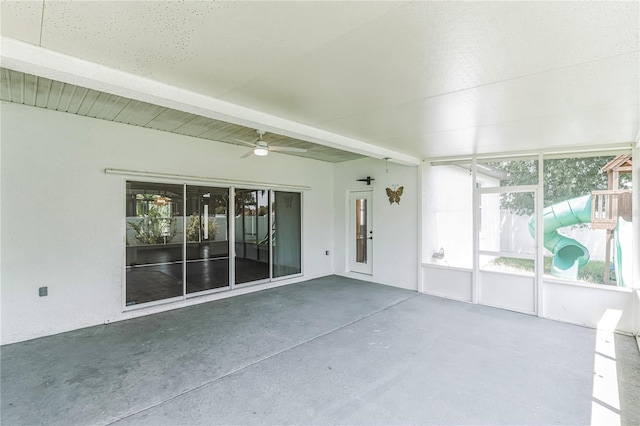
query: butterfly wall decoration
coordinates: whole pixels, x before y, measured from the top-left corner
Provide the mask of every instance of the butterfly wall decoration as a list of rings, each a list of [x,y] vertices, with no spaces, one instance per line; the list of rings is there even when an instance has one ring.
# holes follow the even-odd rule
[[[400,201],[400,197],[402,196],[403,192],[403,186],[401,186],[394,190],[390,189],[391,188],[386,188],[386,192],[389,199],[390,204],[393,204],[395,201],[398,205]]]

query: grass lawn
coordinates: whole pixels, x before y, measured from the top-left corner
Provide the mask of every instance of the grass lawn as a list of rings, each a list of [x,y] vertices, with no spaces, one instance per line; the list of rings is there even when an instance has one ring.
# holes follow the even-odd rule
[[[578,281],[599,284],[604,284],[604,274],[605,262],[590,260],[585,266],[579,270],[578,277]],[[534,272],[534,260],[528,259],[511,258],[505,257],[500,257],[492,261],[493,265],[504,267],[513,270],[532,273]],[[544,257],[544,275],[550,275],[552,261],[552,257]],[[615,274],[612,272],[611,280],[615,280]]]

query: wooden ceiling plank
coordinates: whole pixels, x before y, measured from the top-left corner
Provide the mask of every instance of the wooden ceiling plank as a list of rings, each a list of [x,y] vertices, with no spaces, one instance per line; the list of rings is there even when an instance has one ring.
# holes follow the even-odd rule
[[[8,101],[12,101],[13,99],[12,86],[10,72],[8,69],[2,69],[2,80],[0,83],[2,91],[2,99]]]
[[[66,108],[64,110],[65,112],[69,112],[70,107],[75,95],[75,93],[79,87],[74,85],[72,89],[71,93],[69,96],[69,100],[68,100]]]
[[[84,93],[79,101],[78,105],[74,113],[75,114],[77,115],[88,93],[90,89],[85,89]]]
[[[116,122],[116,118],[132,101],[133,100],[126,98],[119,98],[115,105],[113,106],[117,105],[122,102],[122,105],[115,113],[110,119],[109,117],[110,112],[111,114],[111,110],[107,116],[106,114],[104,119],[107,120]]]
[[[60,83],[59,88],[59,90],[57,96],[57,101],[56,101],[54,109],[57,110],[59,109],[59,106],[62,98],[62,94],[65,88],[66,84],[64,83]]]
[[[101,118],[102,119],[106,119],[107,116],[112,112],[113,108],[117,105],[121,98],[121,96],[111,95],[109,99],[113,102],[112,103],[108,110],[106,112]]]
[[[103,92],[98,92],[92,91],[91,96],[93,99],[86,109],[85,113],[83,115],[90,117],[95,117],[96,116],[91,114],[91,111],[94,107],[97,101],[100,97],[102,93]],[[94,95],[95,92],[95,97]]]
[[[44,107],[47,108],[48,108],[48,104],[51,96],[51,92],[53,85],[53,80],[48,79],[47,78],[48,82],[45,99],[44,103]]]

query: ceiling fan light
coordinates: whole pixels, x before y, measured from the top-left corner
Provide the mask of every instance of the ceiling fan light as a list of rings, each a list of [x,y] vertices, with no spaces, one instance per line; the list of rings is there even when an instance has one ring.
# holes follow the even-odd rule
[[[255,155],[260,156],[267,156],[269,152],[268,149],[269,148],[258,146],[256,147],[255,147],[253,151]]]

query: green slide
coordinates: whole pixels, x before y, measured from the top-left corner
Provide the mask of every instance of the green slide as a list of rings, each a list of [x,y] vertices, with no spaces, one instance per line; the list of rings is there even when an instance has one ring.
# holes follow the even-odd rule
[[[622,217],[619,217],[614,235],[614,261],[616,277],[616,282],[618,286],[625,287],[629,285],[632,281],[632,247],[633,231],[632,222],[624,220]]]
[[[591,219],[591,195],[586,195],[555,204],[544,209],[543,214],[544,236],[544,247],[553,254],[551,274],[555,276],[567,279],[577,279],[579,268],[585,266],[589,260],[589,253],[586,247],[574,239],[570,238],[559,233],[557,229],[582,223],[589,223]],[[535,239],[535,216],[529,220],[529,232]]]

